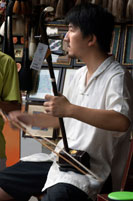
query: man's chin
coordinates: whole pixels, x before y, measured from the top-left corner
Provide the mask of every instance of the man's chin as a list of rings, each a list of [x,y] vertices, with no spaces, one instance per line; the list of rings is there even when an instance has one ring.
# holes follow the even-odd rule
[[[76,59],[76,56],[72,54],[68,53],[68,57],[72,59]]]

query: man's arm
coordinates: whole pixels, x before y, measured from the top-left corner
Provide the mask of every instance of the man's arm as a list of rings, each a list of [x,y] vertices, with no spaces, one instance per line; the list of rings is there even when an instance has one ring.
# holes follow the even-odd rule
[[[45,113],[33,114],[23,113],[20,111],[14,111],[9,113],[9,117],[11,121],[14,121],[19,123],[19,121],[23,122],[24,124],[29,125],[36,126],[42,128],[51,128],[49,127],[55,128],[59,128],[59,121],[57,117],[54,117]]]
[[[93,109],[75,105],[70,103],[64,96],[56,96],[46,95],[45,98],[47,100],[44,104],[46,112],[50,115],[57,117],[68,117],[73,118],[79,120],[83,122],[102,129],[115,131],[124,132],[129,128],[130,124],[130,120],[125,116],[113,110],[109,110]]]
[[[56,96],[46,95],[44,100],[48,100],[44,103],[46,113],[35,114],[31,115],[26,113],[21,113],[11,112],[10,115],[11,119],[16,121],[19,120],[29,125],[41,127],[51,127],[58,128],[59,124],[58,117],[67,117],[76,119],[88,124],[102,129],[121,132],[125,132],[129,127],[130,123],[129,119],[125,116],[119,113],[112,110],[109,110],[93,109],[79,106],[72,104],[63,96]]]
[[[74,105],[71,105],[70,110],[69,108],[69,113],[68,115],[73,118],[77,119],[91,125],[102,129],[114,131],[123,132],[127,131],[130,125],[130,120],[125,116],[113,110],[108,110],[94,109],[82,107]]]

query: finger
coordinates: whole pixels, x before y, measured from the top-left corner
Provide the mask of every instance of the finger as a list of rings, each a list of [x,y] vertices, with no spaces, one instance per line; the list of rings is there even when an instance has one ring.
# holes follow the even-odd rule
[[[19,111],[13,111],[9,113],[8,116],[10,119],[17,119],[17,115],[18,116],[23,113]]]
[[[50,109],[46,108],[45,111],[47,114],[52,115],[52,113]]]
[[[46,101],[51,100],[52,97],[53,99],[53,96],[48,94],[47,95],[46,93],[45,98]]]
[[[49,102],[45,101],[47,102],[45,102],[42,104],[46,107],[49,107],[50,106]]]
[[[10,121],[17,121],[17,116],[16,116],[12,114],[8,115],[9,122]]]

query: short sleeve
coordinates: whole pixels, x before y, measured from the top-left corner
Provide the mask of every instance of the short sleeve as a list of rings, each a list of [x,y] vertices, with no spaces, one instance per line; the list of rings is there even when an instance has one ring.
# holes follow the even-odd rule
[[[19,82],[17,68],[15,61],[12,58],[8,57],[7,58],[2,66],[3,85],[3,87],[1,93],[1,100],[6,101],[16,101],[20,102],[20,95]]]
[[[133,119],[132,117],[133,105],[133,92],[132,85],[133,87],[133,82],[129,74],[127,73],[119,73],[121,74],[116,74],[110,81],[109,83],[107,92],[106,97],[106,109],[109,110],[114,110],[121,113],[122,114],[128,117],[130,120]]]

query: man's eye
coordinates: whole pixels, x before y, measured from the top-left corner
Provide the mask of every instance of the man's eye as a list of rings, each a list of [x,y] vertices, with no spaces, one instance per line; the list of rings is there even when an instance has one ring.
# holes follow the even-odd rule
[[[71,28],[68,30],[71,32],[75,31]]]

